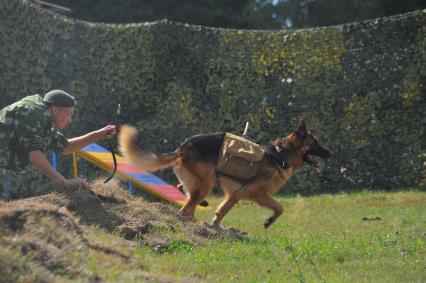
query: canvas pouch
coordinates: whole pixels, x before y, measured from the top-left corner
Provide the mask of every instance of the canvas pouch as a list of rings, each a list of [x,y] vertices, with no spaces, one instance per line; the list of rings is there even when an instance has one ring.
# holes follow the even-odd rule
[[[219,155],[218,162],[216,167],[217,171],[241,180],[248,180],[256,176],[259,171],[262,161],[265,155],[265,151],[260,145],[242,137],[230,133],[226,133],[224,139]]]

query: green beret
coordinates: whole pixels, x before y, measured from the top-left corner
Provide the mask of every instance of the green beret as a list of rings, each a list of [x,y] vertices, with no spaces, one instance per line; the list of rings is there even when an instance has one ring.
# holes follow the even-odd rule
[[[75,98],[66,92],[61,90],[52,90],[45,94],[43,100],[46,104],[53,106],[66,107],[73,107],[77,104]]]

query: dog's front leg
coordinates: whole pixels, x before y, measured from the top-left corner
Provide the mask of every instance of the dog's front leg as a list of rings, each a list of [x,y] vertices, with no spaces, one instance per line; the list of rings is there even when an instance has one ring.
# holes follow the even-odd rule
[[[276,221],[276,220],[283,212],[283,207],[279,202],[274,199],[266,192],[259,194],[255,197],[251,198],[261,206],[271,209],[275,213],[270,217],[265,220],[264,225],[265,229],[269,227],[272,223]]]

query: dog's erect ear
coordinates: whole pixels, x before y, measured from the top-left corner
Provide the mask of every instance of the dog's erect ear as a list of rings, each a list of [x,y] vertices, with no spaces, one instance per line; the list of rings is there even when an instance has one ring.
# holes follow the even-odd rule
[[[303,117],[300,121],[299,125],[295,131],[296,134],[301,137],[305,136],[307,132],[306,127],[306,125],[304,120]]]

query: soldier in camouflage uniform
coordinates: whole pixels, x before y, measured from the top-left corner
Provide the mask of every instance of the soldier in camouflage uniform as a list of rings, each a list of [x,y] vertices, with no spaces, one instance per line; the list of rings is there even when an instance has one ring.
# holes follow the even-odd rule
[[[68,182],[61,174],[54,170],[45,155],[45,152],[52,151],[63,154],[69,154],[89,144],[106,138],[110,138],[114,136],[116,132],[116,125],[109,125],[103,128],[79,137],[68,139],[61,133],[58,130],[66,127],[71,121],[74,108],[76,104],[75,98],[63,91],[59,90],[52,90],[46,94],[43,98],[37,94],[26,97],[0,110],[0,167],[15,171],[20,171],[30,164],[37,168],[45,175],[53,181]],[[83,185],[85,181],[77,177],[77,183]]]

